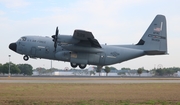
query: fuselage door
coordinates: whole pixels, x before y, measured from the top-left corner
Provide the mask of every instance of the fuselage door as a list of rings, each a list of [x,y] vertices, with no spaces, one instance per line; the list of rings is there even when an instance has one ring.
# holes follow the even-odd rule
[[[31,49],[31,55],[34,56],[36,55],[36,49],[37,48],[33,47]]]

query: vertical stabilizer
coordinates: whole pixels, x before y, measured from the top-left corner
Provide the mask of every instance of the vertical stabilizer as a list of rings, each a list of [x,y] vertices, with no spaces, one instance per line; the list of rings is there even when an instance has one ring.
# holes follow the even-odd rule
[[[166,54],[167,52],[167,37],[166,24],[166,20],[165,16],[161,15],[157,15],[148,28],[141,39],[140,40],[136,45],[143,47],[141,48],[147,53],[145,54],[151,55]]]

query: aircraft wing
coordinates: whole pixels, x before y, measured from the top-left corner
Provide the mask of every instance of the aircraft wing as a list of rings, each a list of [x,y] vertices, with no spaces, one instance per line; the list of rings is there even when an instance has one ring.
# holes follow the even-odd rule
[[[75,30],[73,36],[74,39],[79,40],[79,42],[75,44],[76,46],[83,47],[100,48],[101,48],[101,46],[97,40],[95,39],[92,33],[92,32],[81,30]]]
[[[60,46],[67,50],[74,52],[79,52],[94,53],[98,53],[103,52],[103,50],[101,46],[97,40],[96,40],[91,32],[82,30],[75,30],[72,37],[71,36],[71,40],[68,42],[72,44],[64,45],[62,45]],[[73,41],[74,40],[76,41]]]

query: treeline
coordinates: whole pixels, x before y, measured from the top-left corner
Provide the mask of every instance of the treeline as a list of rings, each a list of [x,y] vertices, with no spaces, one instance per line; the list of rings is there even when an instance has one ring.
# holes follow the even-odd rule
[[[178,72],[176,71],[180,71],[180,68],[178,67],[161,68],[156,68],[149,70],[143,68],[143,67],[138,69],[137,68],[137,72],[139,75],[143,72],[148,72],[146,73],[150,72],[154,74],[156,76],[172,76],[176,73]],[[10,63],[10,74],[17,74],[28,75],[32,75],[33,73],[33,67],[29,64],[17,64],[17,65],[11,62]],[[9,72],[9,63],[1,64],[0,62],[0,74],[8,74]],[[48,73],[52,73],[54,71],[59,70],[55,68],[49,69],[41,68],[37,68],[34,70],[36,70],[41,74]],[[111,70],[119,70],[114,67],[110,67],[106,66],[105,67],[103,70],[107,73],[107,76],[110,71],[111,73]],[[121,68],[121,70],[134,70],[136,69],[125,68]],[[97,71],[97,68],[95,68],[96,72],[100,72],[99,73],[102,71]]]
[[[33,71],[32,73],[33,70],[33,67],[31,65],[27,64],[17,64],[17,65],[11,62],[10,63],[10,74],[19,74],[28,75],[32,75]],[[6,64],[0,64],[0,74],[4,74],[2,75],[7,74],[9,73],[9,63],[4,63]]]
[[[141,74],[144,70],[146,72],[150,72],[154,74],[156,76],[172,76],[176,73],[178,72],[176,71],[180,71],[180,68],[179,67],[175,67],[163,68],[156,68],[149,70],[147,70],[142,67],[143,68],[139,68],[137,71],[138,74]],[[127,68],[121,68],[121,70],[131,70],[133,69]]]
[[[177,71],[180,71],[180,68],[178,67],[172,67],[168,68],[161,68],[153,69],[150,71],[154,71],[155,75],[158,76],[171,76],[175,73],[177,73]]]

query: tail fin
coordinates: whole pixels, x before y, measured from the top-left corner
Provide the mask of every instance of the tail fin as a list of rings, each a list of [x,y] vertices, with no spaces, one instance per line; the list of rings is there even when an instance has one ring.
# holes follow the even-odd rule
[[[166,20],[165,16],[161,15],[157,15],[154,20],[153,20],[151,24],[144,34],[142,38],[140,40],[136,45],[141,45],[143,50],[144,50],[147,55],[152,55],[167,54],[167,37],[166,24]]]

